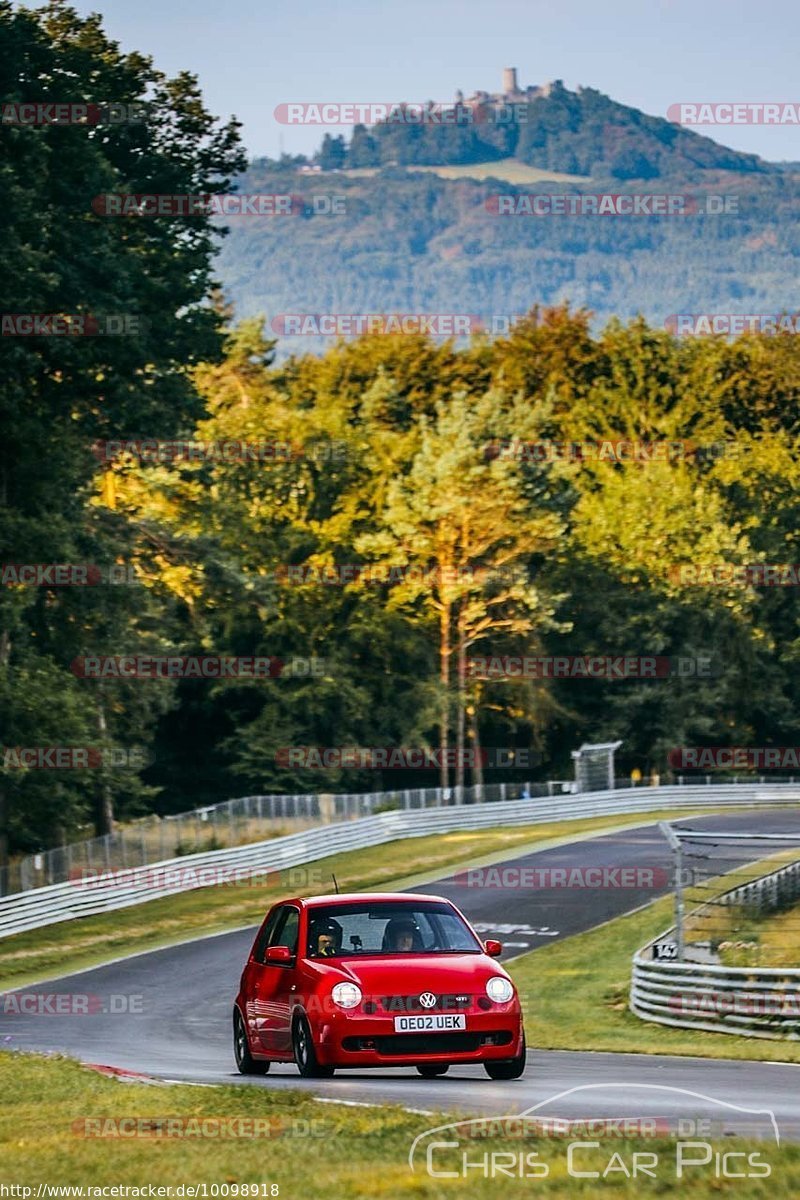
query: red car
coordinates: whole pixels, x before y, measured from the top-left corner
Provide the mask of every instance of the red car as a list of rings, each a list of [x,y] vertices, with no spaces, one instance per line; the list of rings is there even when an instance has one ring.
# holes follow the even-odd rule
[[[445,1074],[451,1064],[482,1064],[491,1079],[510,1080],[523,1075],[526,1053],[520,1002],[507,972],[494,961],[503,949],[498,941],[482,943],[458,909],[445,898],[415,894],[378,893],[323,896],[282,901],[269,910],[255,940],[241,979],[233,1014],[235,1058],[242,1074],[266,1074],[271,1062],[295,1062],[302,1077],[331,1077],[335,1069],[412,1065],[425,1079]]]

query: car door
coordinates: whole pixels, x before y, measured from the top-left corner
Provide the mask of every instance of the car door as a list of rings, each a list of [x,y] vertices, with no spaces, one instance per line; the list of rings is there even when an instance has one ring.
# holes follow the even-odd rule
[[[244,1001],[244,1017],[253,1046],[264,1048],[262,1036],[262,1026],[264,1018],[262,1010],[262,975],[265,954],[270,938],[283,914],[283,907],[277,904],[267,916],[256,939],[243,975],[242,984],[242,994]]]
[[[276,927],[274,945],[285,946],[292,952],[292,960],[285,964],[268,964],[271,970],[276,972],[273,995],[274,1022],[271,1032],[274,1039],[274,1048],[277,1053],[292,1054],[291,1035],[291,1010],[297,990],[297,972],[300,911],[293,906],[287,906],[280,925]]]
[[[279,1054],[290,1054],[290,1009],[295,979],[295,969],[299,928],[299,910],[293,905],[282,905],[279,909],[261,951],[261,961],[254,962],[251,992],[254,1018],[252,1029],[263,1050]],[[274,946],[288,946],[294,956],[290,963],[275,963],[267,960],[267,951]]]

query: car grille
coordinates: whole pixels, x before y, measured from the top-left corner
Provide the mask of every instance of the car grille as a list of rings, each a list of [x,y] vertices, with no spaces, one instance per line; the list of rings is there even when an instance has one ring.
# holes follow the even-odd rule
[[[483,1044],[506,1045],[512,1041],[514,1035],[509,1031],[497,1031],[491,1034],[476,1032],[445,1032],[425,1034],[404,1034],[392,1036],[379,1036],[374,1038],[348,1037],[342,1040],[343,1049],[353,1051],[373,1049],[379,1054],[386,1056],[400,1056],[474,1052]]]
[[[464,993],[454,994],[442,994],[436,995],[436,1005],[432,1008],[424,1008],[419,1001],[419,993],[412,995],[400,995],[380,997],[380,1004],[384,1012],[395,1013],[455,1012],[471,1008],[473,997]]]

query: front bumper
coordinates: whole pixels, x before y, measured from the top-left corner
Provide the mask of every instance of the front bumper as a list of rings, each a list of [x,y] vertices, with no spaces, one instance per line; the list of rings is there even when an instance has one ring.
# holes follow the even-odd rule
[[[393,1017],[383,1014],[367,1015],[360,1012],[333,1014],[320,1019],[312,1029],[318,1059],[322,1065],[339,1067],[400,1066],[427,1063],[479,1063],[514,1058],[522,1051],[522,1018],[518,1008],[510,1002],[504,1005],[496,1005],[491,1011],[466,1012],[466,1031],[395,1033]]]

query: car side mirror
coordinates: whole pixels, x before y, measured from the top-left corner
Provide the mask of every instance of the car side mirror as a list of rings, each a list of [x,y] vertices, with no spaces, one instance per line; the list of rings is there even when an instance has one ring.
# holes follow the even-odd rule
[[[278,946],[272,946],[267,949],[265,958],[267,962],[282,964],[290,963],[293,959],[293,955],[289,947],[277,945]]]
[[[499,957],[502,952],[502,943],[496,940],[489,939],[485,943],[485,951],[488,956],[495,958]]]

